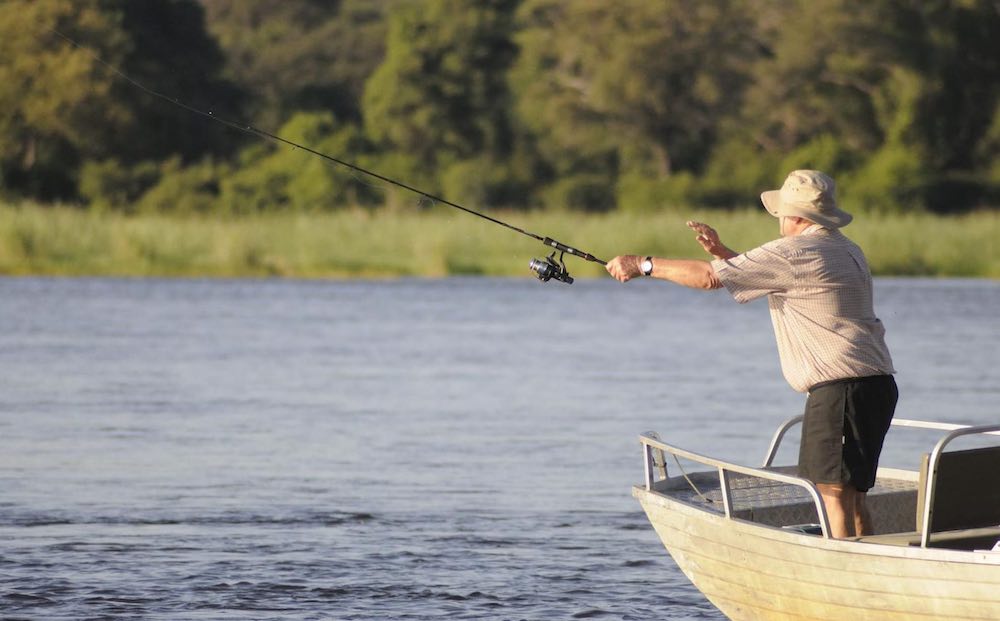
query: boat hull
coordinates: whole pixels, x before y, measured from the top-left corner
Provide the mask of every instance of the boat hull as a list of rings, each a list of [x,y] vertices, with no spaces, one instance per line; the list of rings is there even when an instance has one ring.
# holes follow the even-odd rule
[[[728,518],[639,486],[632,490],[669,553],[688,578],[716,606],[733,621],[795,620],[872,621],[927,619],[1000,620],[1000,554],[898,546],[829,539]]]

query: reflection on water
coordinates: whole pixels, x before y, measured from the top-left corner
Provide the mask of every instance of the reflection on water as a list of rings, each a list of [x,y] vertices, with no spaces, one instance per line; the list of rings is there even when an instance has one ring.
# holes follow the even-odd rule
[[[573,287],[530,280],[481,279],[375,282],[1,279],[0,306],[5,326],[0,354],[0,610],[9,615],[50,619],[115,616],[169,619],[288,619],[481,618],[485,619],[638,618],[721,618],[673,565],[628,490],[642,475],[636,434],[649,429],[697,451],[751,464],[759,462],[776,425],[801,411],[802,398],[782,381],[765,303],[737,306],[721,292],[705,293],[649,282],[578,281]],[[899,416],[974,423],[997,421],[1000,284],[980,281],[880,280],[875,294],[899,374]],[[890,437],[885,460],[909,468],[929,438]]]

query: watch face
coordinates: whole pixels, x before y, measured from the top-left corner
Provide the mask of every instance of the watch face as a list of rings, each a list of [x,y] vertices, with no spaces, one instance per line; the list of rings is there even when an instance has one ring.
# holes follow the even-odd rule
[[[646,259],[641,265],[641,267],[643,274],[647,275],[651,274],[653,267],[652,262]]]

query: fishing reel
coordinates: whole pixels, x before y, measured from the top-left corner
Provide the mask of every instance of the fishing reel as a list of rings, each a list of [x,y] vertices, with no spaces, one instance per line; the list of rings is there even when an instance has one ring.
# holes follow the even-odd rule
[[[529,262],[529,268],[536,273],[537,278],[543,282],[553,279],[569,284],[573,284],[574,280],[569,274],[564,262],[563,257],[564,253],[560,252],[558,261],[555,257],[556,252],[554,250],[549,256],[544,259],[534,258]]]

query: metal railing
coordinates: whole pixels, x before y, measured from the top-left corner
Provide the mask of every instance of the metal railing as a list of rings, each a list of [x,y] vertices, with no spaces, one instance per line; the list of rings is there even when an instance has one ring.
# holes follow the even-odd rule
[[[670,453],[675,459],[681,458],[714,468],[718,473],[725,517],[733,519],[733,497],[730,483],[733,473],[799,487],[806,491],[814,503],[823,538],[831,538],[829,519],[818,488],[811,482],[805,479],[769,470],[778,451],[781,442],[789,429],[803,421],[801,414],[786,421],[776,431],[760,468],[737,465],[667,444],[654,432],[646,432],[639,435],[643,451],[646,491],[655,491],[655,482],[668,479],[665,454]],[[923,524],[921,529],[922,547],[927,547],[930,534],[930,509],[933,503],[935,475],[938,461],[945,447],[958,437],[977,434],[994,435],[1000,436],[1000,425],[987,425],[975,426],[906,419],[894,419],[891,426],[942,431],[950,432],[937,442],[930,455],[928,470],[927,489],[924,498]]]
[[[891,422],[891,427],[898,427],[942,431],[958,431],[981,428],[991,426],[979,426],[975,427],[968,425],[894,418]],[[804,416],[800,415],[787,420],[779,426],[772,439],[762,464],[763,468],[770,467],[780,447],[781,442],[787,431],[804,420]],[[971,433],[985,433],[989,435],[1000,435],[1000,431],[975,431]],[[960,435],[968,435],[964,433]]]
[[[667,479],[666,462],[662,453],[669,453],[677,458],[681,458],[715,468],[718,472],[725,516],[729,519],[733,519],[733,502],[731,486],[731,476],[736,474],[763,479],[802,488],[807,492],[816,508],[819,524],[824,537],[831,538],[829,520],[819,492],[815,485],[808,480],[772,471],[729,463],[664,443],[654,433],[648,432],[640,435],[640,441],[643,448],[645,468],[645,489],[653,492],[657,473],[661,474],[661,480]],[[656,455],[655,451],[660,451],[661,455]]]

